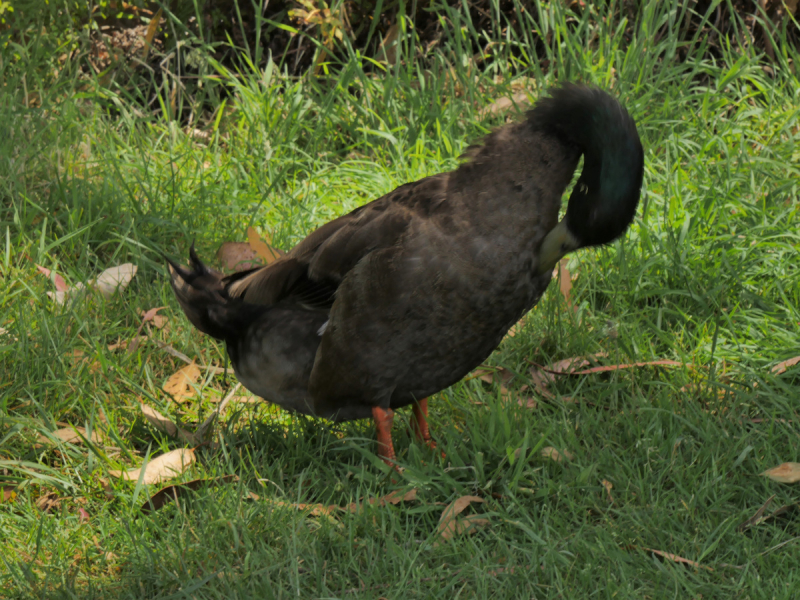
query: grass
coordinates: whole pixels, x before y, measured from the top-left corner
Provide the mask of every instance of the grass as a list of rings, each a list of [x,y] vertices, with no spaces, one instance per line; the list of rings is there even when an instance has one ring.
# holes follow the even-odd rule
[[[248,62],[243,52],[238,72],[208,60],[207,93],[217,108],[195,124],[209,136],[201,139],[165,116],[148,116],[123,87],[83,78],[69,61],[54,74],[51,52],[58,42],[44,34],[3,48],[0,118],[0,269],[0,481],[16,495],[0,504],[0,591],[13,598],[489,597],[496,598],[794,598],[799,585],[800,528],[794,511],[739,532],[738,527],[773,495],[772,508],[796,504],[797,489],[757,475],[783,461],[798,461],[797,369],[776,377],[770,367],[800,352],[800,249],[797,53],[776,34],[777,61],[770,77],[754,49],[735,50],[722,39],[715,55],[704,37],[684,42],[671,33],[687,8],[647,2],[632,27],[589,11],[577,19],[555,2],[531,17],[539,37],[556,40],[538,57],[528,53],[534,41],[507,33],[480,72],[463,59],[466,36],[479,36],[458,11],[441,8],[454,30],[437,51],[381,71],[371,60],[345,47],[339,79],[287,77],[278,65]],[[251,223],[287,250],[313,228],[412,179],[454,168],[461,150],[503,120],[479,111],[521,81],[534,98],[555,81],[569,77],[613,88],[636,118],[646,151],[645,196],[629,235],[610,247],[580,252],[570,258],[576,313],[569,310],[554,283],[516,336],[506,339],[488,361],[517,374],[508,385],[513,397],[528,380],[529,359],[541,364],[604,350],[611,364],[671,358],[694,366],[670,370],[645,368],[557,380],[555,401],[524,409],[477,379],[461,382],[431,398],[433,432],[447,458],[443,461],[412,441],[399,419],[393,431],[404,473],[394,482],[374,454],[374,432],[368,421],[334,425],[251,404],[234,405],[215,432],[214,445],[197,449],[198,462],[176,481],[236,474],[238,482],[207,486],[145,516],[139,507],[160,487],[104,480],[110,469],[140,465],[146,458],[187,445],[151,428],[139,412],[140,400],[190,427],[210,414],[225,389],[221,377],[202,379],[197,399],[177,405],[160,388],[182,362],[148,342],[132,353],[108,350],[108,344],[134,337],[144,310],[163,305],[169,326],[150,334],[202,363],[223,362],[223,347],[191,329],[172,296],[159,252],[183,258],[192,239],[206,258],[225,240],[240,240]],[[58,307],[44,294],[54,288],[34,264],[57,270],[73,283],[124,261],[140,267],[129,288],[108,301],[90,293]],[[489,520],[472,534],[442,541],[436,530],[444,505],[466,494],[482,497],[466,511]],[[340,505],[417,487],[416,501],[321,516],[291,504]],[[107,444],[38,444],[38,437],[65,422],[107,432]],[[546,445],[572,454],[561,464],[539,456]],[[700,567],[660,558],[648,548],[684,557]],[[51,492],[60,500],[46,512],[37,507]],[[542,72],[544,58],[557,67]]]

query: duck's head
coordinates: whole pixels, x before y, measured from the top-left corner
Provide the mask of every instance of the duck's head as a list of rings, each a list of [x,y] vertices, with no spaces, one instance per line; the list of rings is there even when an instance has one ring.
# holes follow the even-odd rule
[[[584,166],[571,194],[565,216],[545,237],[540,250],[539,273],[550,272],[564,255],[580,248],[607,244],[624,234],[635,215],[643,179],[644,153],[634,122],[625,109],[607,94],[596,98],[590,110],[570,126],[582,125],[580,134],[572,134],[572,140],[578,139],[584,158]]]

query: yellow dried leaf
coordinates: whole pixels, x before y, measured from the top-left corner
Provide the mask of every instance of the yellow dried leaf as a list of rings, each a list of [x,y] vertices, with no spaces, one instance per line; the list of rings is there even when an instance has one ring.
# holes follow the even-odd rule
[[[177,402],[181,402],[194,395],[195,391],[192,386],[197,380],[201,373],[200,368],[194,363],[185,366],[168,378],[164,384],[162,389],[173,397]]]
[[[488,523],[488,520],[483,519],[484,523],[480,523],[474,520],[472,526],[469,525],[469,519],[457,519],[457,516],[467,508],[472,503],[482,503],[485,501],[481,497],[467,495],[460,497],[447,506],[441,515],[437,530],[442,539],[450,539],[456,534],[465,532],[472,529],[476,526]]]
[[[127,481],[138,481],[143,469],[144,473],[142,479],[144,484],[150,484],[157,483],[171,479],[183,473],[196,460],[194,449],[178,449],[159,456],[152,460],[144,467],[125,471],[111,470],[109,474]]]
[[[279,258],[283,253],[269,244],[269,237],[267,241],[263,241],[253,227],[248,227],[247,232],[249,246],[267,265],[270,264]]]
[[[556,462],[561,463],[565,460],[571,460],[575,457],[568,451],[564,450],[560,452],[553,447],[546,447],[541,450],[541,456],[545,458],[549,458]]]
[[[782,483],[795,483],[800,482],[800,463],[787,462],[773,468],[765,471],[760,475],[768,477],[774,481]]]

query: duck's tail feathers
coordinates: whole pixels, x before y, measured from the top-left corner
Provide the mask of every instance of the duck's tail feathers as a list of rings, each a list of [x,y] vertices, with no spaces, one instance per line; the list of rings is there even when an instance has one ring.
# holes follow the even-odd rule
[[[188,268],[181,266],[165,256],[169,266],[172,288],[182,309],[191,323],[200,331],[217,339],[226,340],[236,337],[241,326],[241,300],[229,298],[225,288],[223,275],[206,266],[198,257],[192,244],[189,252],[190,264]]]

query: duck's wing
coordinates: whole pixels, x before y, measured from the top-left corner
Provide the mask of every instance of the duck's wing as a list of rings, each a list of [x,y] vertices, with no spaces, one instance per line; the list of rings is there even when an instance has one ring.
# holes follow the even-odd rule
[[[288,253],[270,265],[230,276],[222,282],[230,296],[240,298],[249,304],[274,305],[278,303],[313,308],[330,308],[339,285],[348,273],[366,256],[374,251],[389,248],[399,243],[414,219],[424,219],[444,199],[447,175],[437,175],[399,187],[392,192],[322,226],[313,232]]]

